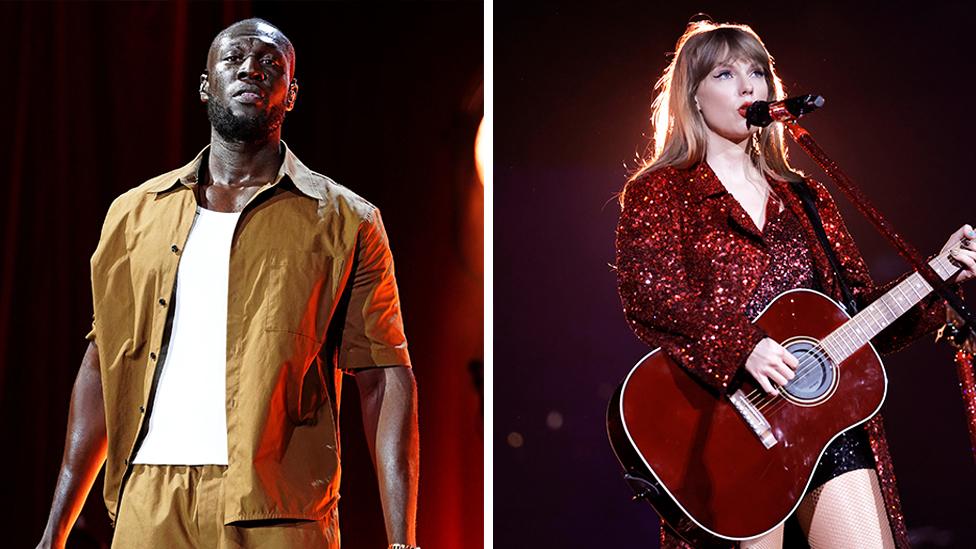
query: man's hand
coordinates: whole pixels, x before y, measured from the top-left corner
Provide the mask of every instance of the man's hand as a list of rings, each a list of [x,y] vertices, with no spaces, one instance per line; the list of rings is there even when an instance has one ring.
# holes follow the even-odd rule
[[[355,377],[360,393],[365,433],[378,478],[387,534],[389,543],[404,543],[416,546],[416,516],[419,469],[419,441],[417,423],[417,398],[416,383],[410,367],[395,366],[373,368],[357,371]]]

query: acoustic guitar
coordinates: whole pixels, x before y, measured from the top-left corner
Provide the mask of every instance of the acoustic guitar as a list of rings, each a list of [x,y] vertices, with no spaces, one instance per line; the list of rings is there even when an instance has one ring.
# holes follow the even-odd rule
[[[748,373],[730,387],[729,394],[720,395],[692,376],[657,348],[636,364],[611,398],[607,418],[609,439],[638,497],[647,499],[670,527],[696,546],[705,546],[718,540],[746,540],[765,534],[784,522],[798,506],[822,453],[834,438],[873,417],[879,410],[886,396],[887,379],[880,357],[869,341],[933,291],[921,275],[914,273],[852,318],[838,303],[818,291],[801,289],[784,292],[767,305],[754,321],[800,361],[793,379],[775,395],[766,394]],[[951,278],[959,269],[942,253],[929,263],[944,280]]]

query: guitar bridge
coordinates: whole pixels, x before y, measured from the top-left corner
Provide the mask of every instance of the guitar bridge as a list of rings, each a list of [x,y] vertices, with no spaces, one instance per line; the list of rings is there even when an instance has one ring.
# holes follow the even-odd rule
[[[752,431],[759,439],[767,450],[778,442],[771,430],[771,426],[764,416],[746,397],[740,389],[729,397],[730,401],[735,409],[745,421]]]

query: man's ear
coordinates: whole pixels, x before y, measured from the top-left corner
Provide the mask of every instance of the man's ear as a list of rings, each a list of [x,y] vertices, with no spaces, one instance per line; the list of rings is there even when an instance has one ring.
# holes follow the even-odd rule
[[[292,78],[289,88],[288,93],[286,100],[286,111],[291,111],[294,107],[295,102],[297,98],[298,89],[299,89],[297,78]]]
[[[200,85],[199,89],[200,99],[202,103],[207,103],[210,97],[209,86],[208,72],[204,71],[200,77]]]

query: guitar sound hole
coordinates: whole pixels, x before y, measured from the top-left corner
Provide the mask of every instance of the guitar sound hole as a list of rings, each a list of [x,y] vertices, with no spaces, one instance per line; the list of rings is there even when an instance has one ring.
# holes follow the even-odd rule
[[[795,340],[784,345],[788,351],[796,357],[800,364],[796,371],[796,377],[785,386],[785,397],[799,404],[812,405],[828,397],[836,385],[837,372],[832,362],[825,352],[816,345],[817,341],[805,340]]]

